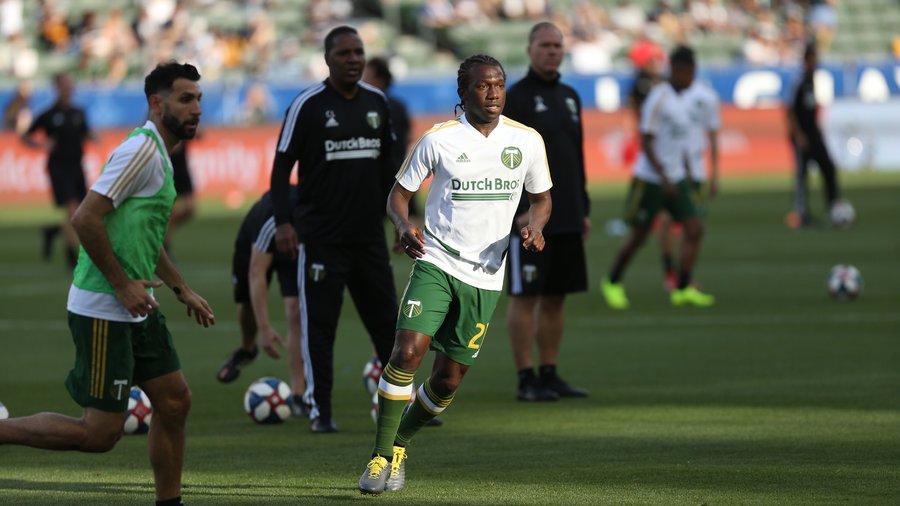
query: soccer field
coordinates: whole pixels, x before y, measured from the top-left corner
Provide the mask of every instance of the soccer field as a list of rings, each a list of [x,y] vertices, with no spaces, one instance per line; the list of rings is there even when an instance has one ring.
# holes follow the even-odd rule
[[[728,182],[710,207],[707,234],[695,278],[718,299],[714,309],[672,308],[662,288],[658,248],[649,242],[625,275],[632,308],[619,313],[606,308],[596,288],[623,238],[606,234],[604,223],[621,215],[625,185],[594,187],[593,230],[588,246],[591,291],[570,298],[560,368],[568,381],[591,390],[590,398],[538,404],[515,401],[516,378],[505,329],[505,298],[501,300],[482,351],[439,428],[424,428],[409,449],[406,489],[372,498],[359,495],[355,485],[370,455],[374,429],[360,373],[372,350],[349,298],[345,302],[336,349],[335,417],[341,432],[314,436],[305,422],[294,418],[279,426],[257,426],[242,412],[243,391],[252,380],[269,374],[287,379],[287,364],[261,355],[234,384],[223,386],[214,379],[219,365],[239,340],[230,282],[230,257],[240,215],[208,211],[175,235],[175,256],[188,281],[213,306],[219,323],[209,330],[196,326],[166,289],[160,297],[195,397],[188,427],[184,496],[187,504],[340,504],[365,501],[399,504],[900,504],[900,175],[844,177],[845,195],[857,207],[857,223],[849,229],[788,230],[782,222],[789,205],[787,180]],[[62,386],[74,355],[64,313],[69,279],[58,252],[52,265],[40,262],[37,224],[17,225],[0,218],[0,399],[15,417],[42,411],[80,412]],[[153,487],[144,436],[125,436],[111,453],[99,455],[0,446],[0,501],[4,504],[152,504]],[[832,264],[856,264],[866,281],[861,298],[847,304],[828,299],[824,285]],[[410,261],[394,257],[398,291],[406,282]],[[280,300],[272,295],[272,313],[282,330]],[[821,215],[821,191],[812,193]]]

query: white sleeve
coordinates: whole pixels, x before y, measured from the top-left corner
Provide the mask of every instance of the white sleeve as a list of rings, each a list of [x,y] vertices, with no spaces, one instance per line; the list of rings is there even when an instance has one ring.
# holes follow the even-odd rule
[[[525,190],[532,194],[538,194],[549,190],[553,186],[550,173],[544,142],[540,134],[534,132],[535,139],[533,143],[534,148],[532,151],[531,162],[525,176],[524,185]]]
[[[657,135],[662,125],[662,105],[664,101],[662,98],[664,88],[656,85],[648,96],[641,108],[640,133]]]
[[[415,145],[414,149],[407,157],[396,176],[398,183],[406,189],[412,192],[417,192],[421,185],[431,174],[437,165],[439,158],[434,136],[426,132]]]
[[[112,200],[113,206],[117,207],[129,197],[139,192],[150,180],[152,171],[147,169],[153,167],[157,148],[155,141],[148,135],[136,135],[126,140],[111,154],[98,179],[92,186],[91,190]]]

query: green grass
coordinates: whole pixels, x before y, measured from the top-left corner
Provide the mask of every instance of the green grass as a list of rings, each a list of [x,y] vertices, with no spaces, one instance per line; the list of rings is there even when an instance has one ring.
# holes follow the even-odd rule
[[[230,293],[230,253],[240,215],[208,208],[175,237],[177,260],[189,280],[214,306],[219,322],[212,330],[195,327],[167,291],[162,298],[195,399],[189,422],[184,494],[190,504],[339,504],[364,501],[413,504],[895,504],[900,501],[900,231],[900,175],[844,177],[846,193],[860,216],[852,229],[787,230],[781,222],[790,202],[784,179],[728,183],[727,193],[712,203],[706,240],[696,274],[705,289],[717,295],[717,306],[708,310],[671,308],[663,291],[656,246],[648,243],[625,277],[633,309],[616,313],[604,307],[595,288],[622,239],[604,234],[604,223],[620,214],[624,185],[594,188],[593,233],[588,246],[592,291],[571,297],[560,368],[568,380],[591,391],[591,398],[536,405],[515,402],[515,375],[505,328],[505,299],[500,302],[483,351],[445,417],[445,427],[424,429],[410,449],[407,490],[373,499],[359,496],[355,486],[371,448],[373,428],[360,374],[371,347],[349,299],[345,303],[336,350],[335,414],[341,433],[315,436],[297,419],[272,428],[253,425],[240,408],[243,390],[251,380],[264,375],[288,376],[286,363],[262,357],[233,385],[222,386],[213,379],[219,364],[239,340]],[[72,363],[72,346],[64,318],[68,279],[59,252],[51,265],[38,261],[38,218],[21,220],[0,217],[0,283],[0,398],[14,416],[49,410],[78,415],[61,382]],[[112,452],[100,456],[0,446],[0,500],[5,504],[150,504],[153,489],[144,436],[126,436]],[[836,262],[858,265],[867,283],[860,299],[847,304],[828,300],[823,286],[828,272]],[[395,259],[397,285],[408,274],[408,260]],[[273,296],[272,314],[282,315]]]

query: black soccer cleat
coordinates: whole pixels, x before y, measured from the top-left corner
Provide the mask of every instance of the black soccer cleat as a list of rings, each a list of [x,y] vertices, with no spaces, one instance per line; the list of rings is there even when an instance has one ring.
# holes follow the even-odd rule
[[[537,378],[532,377],[522,382],[519,387],[518,392],[517,399],[521,401],[531,402],[548,401],[555,401],[559,399],[560,395],[550,389],[545,387]]]
[[[237,379],[240,374],[240,369],[253,362],[258,354],[258,347],[254,347],[253,351],[247,351],[240,347],[232,353],[219,370],[217,374],[217,379],[223,383],[229,383]]]
[[[553,392],[559,396],[557,397],[576,398],[583,398],[588,396],[588,392],[583,389],[572,387],[558,376],[555,375],[548,378],[541,378],[540,382],[544,388]]]
[[[319,417],[312,420],[311,427],[311,431],[314,433],[334,433],[338,432],[338,428],[332,419],[326,419]]]

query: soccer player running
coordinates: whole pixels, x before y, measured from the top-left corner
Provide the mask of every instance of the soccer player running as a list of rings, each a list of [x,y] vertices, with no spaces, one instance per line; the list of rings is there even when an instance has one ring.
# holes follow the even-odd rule
[[[653,88],[641,111],[642,151],[634,167],[634,175],[626,202],[626,220],[631,226],[630,234],[620,249],[608,274],[601,282],[601,292],[608,305],[614,309],[625,309],[630,305],[622,283],[624,272],[633,257],[645,241],[657,212],[664,209],[683,226],[684,236],[681,248],[680,267],[677,288],[670,293],[671,304],[676,305],[712,306],[715,297],[700,291],[690,283],[703,232],[703,226],[686,167],[690,153],[690,133],[692,121],[685,92],[694,80],[696,69],[694,54],[690,47],[678,46],[670,55],[670,78]]]
[[[360,81],[365,63],[364,47],[356,29],[340,25],[325,36],[325,61],[330,71],[327,80],[299,93],[287,111],[277,146],[271,178],[271,190],[276,227],[276,243],[279,251],[298,259],[298,292],[300,297],[301,329],[306,365],[306,389],[303,402],[311,405],[311,431],[320,433],[338,431],[332,416],[333,352],[344,289],[347,287],[380,359],[385,364],[393,345],[394,318],[397,313],[396,295],[384,231],[384,203],[397,168],[392,161],[392,135],[388,105],[383,93],[372,86]],[[299,166],[299,203],[293,207],[288,195],[290,175],[296,162]]]
[[[586,397],[588,392],[571,386],[558,375],[556,370],[563,332],[565,295],[587,290],[587,272],[584,243],[590,230],[590,203],[586,188],[580,99],[574,89],[560,82],[559,68],[564,53],[562,32],[549,21],[534,25],[529,35],[528,52],[530,63],[528,74],[509,89],[504,115],[536,129],[544,139],[554,185],[551,191],[554,208],[553,215],[542,232],[547,242],[544,251],[540,254],[519,247],[523,240],[517,231],[529,221],[524,198],[520,203],[510,242],[508,269],[510,301],[507,310],[507,326],[519,380],[517,398],[522,401],[556,400],[561,397]],[[537,377],[533,368],[532,347],[536,341],[540,363]]]
[[[165,283],[187,307],[187,314],[205,327],[216,322],[208,303],[190,288],[162,248],[175,192],[168,153],[181,141],[194,136],[201,116],[199,74],[193,65],[171,62],[157,66],[145,79],[145,91],[150,110],[148,122],[133,131],[111,154],[101,174],[72,219],[82,245],[68,299],[68,320],[76,350],[75,364],[65,382],[71,397],[85,409],[80,419],[47,412],[30,416],[0,421],[0,443],[25,445],[43,449],[103,452],[111,450],[122,435],[124,415],[128,404],[130,387],[137,384],[149,397],[154,409],[148,437],[149,457],[155,476],[157,505],[180,505],[186,419],[192,400],[166,321],[152,290]]]
[[[52,252],[52,244],[56,235],[62,230],[66,245],[66,257],[70,267],[74,267],[77,259],[78,245],[78,238],[71,224],[72,216],[87,193],[83,164],[84,144],[86,140],[94,136],[88,125],[85,111],[75,105],[72,101],[75,90],[74,80],[70,74],[58,73],[53,79],[57,94],[57,99],[53,106],[41,113],[21,136],[22,142],[31,147],[48,151],[47,167],[55,204],[67,212],[61,226],[51,226],[43,228],[43,243],[42,252],[44,259],[49,259]],[[47,138],[42,142],[36,141],[33,134],[41,130]]]
[[[538,252],[544,249],[543,229],[551,214],[550,180],[543,140],[536,131],[501,115],[505,102],[506,75],[499,61],[489,56],[477,55],[467,58],[458,69],[458,90],[463,114],[456,119],[435,125],[420,138],[400,170],[388,200],[388,213],[396,227],[407,255],[416,260],[400,307],[393,351],[380,379],[378,393],[379,409],[373,454],[357,485],[362,493],[375,494],[404,487],[406,447],[416,432],[450,404],[461,380],[481,351],[502,286],[511,227],[523,189],[530,195],[529,221],[521,229],[522,248]],[[408,202],[427,177],[434,176],[425,206],[425,225],[421,229],[408,219]],[[413,377],[430,346],[436,353],[431,375],[418,389],[415,402],[403,413],[412,394]]]
[[[302,401],[302,395],[305,389],[304,364],[300,347],[300,311],[297,281],[297,261],[276,250],[274,238],[275,229],[274,212],[270,193],[266,192],[250,209],[242,221],[235,242],[232,263],[232,275],[234,299],[238,307],[238,320],[241,332],[241,344],[226,360],[217,373],[217,378],[220,382],[229,383],[237,379],[243,367],[251,363],[258,356],[257,334],[260,334],[260,345],[269,356],[275,359],[280,358],[279,347],[285,349],[285,342],[272,325],[269,316],[268,290],[273,272],[277,275],[283,300],[285,315],[288,324],[287,345],[292,393],[291,408],[293,416],[309,416]],[[293,203],[297,201],[297,188],[293,184],[290,189],[290,198]]]
[[[718,96],[713,89],[703,82],[695,79],[684,93],[691,115],[691,127],[689,145],[690,155],[688,159],[689,183],[695,196],[695,204],[701,217],[705,216],[707,198],[713,198],[718,194],[719,180],[718,134],[721,125]],[[671,216],[664,210],[658,214],[658,236],[660,244],[664,274],[664,287],[670,292],[677,288],[678,276],[673,266],[674,242]],[[707,178],[706,152],[708,148],[710,155],[710,174]],[[709,180],[708,188],[704,183]]]
[[[830,210],[840,197],[837,176],[837,171],[826,146],[818,118],[818,105],[815,95],[814,75],[818,65],[817,51],[814,44],[810,44],[805,48],[802,75],[787,98],[786,107],[788,130],[792,147],[794,151],[796,167],[793,222],[802,227],[811,225],[812,221],[809,211],[807,183],[808,164],[814,160],[818,166],[824,182],[824,193],[826,204],[826,210]]]

